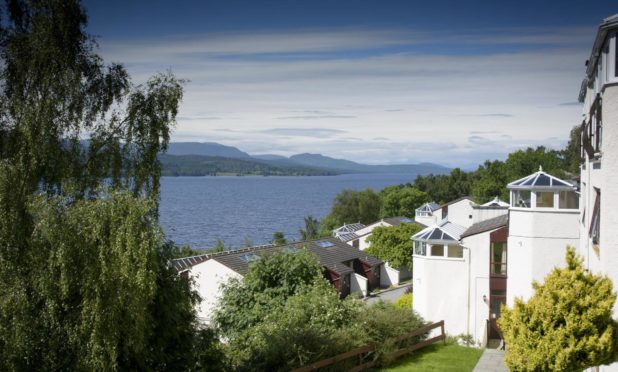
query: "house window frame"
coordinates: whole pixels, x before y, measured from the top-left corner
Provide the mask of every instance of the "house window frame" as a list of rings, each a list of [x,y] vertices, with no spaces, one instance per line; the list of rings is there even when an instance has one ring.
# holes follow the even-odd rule
[[[507,242],[490,242],[490,275],[496,277],[507,277],[508,273],[508,247]],[[494,248],[495,244],[501,244],[503,248],[503,252],[502,256],[504,256],[501,261],[494,261]],[[501,273],[496,273],[495,270],[496,265],[500,265],[501,269]],[[502,271],[502,267],[504,267],[504,271]]]

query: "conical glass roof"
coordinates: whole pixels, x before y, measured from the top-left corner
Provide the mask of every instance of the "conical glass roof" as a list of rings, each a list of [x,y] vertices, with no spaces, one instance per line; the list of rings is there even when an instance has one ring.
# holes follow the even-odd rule
[[[512,182],[507,185],[507,188],[511,190],[530,190],[534,189],[536,190],[540,189],[563,190],[572,190],[576,187],[570,183],[553,176],[547,173],[543,172],[542,168],[540,167],[538,172]]]

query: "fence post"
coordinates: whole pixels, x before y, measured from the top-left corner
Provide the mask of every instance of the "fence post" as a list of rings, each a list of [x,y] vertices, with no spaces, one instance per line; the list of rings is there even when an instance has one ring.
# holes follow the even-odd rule
[[[444,326],[444,322],[442,319],[441,324],[441,332],[443,343],[444,344],[446,343],[446,339]]]

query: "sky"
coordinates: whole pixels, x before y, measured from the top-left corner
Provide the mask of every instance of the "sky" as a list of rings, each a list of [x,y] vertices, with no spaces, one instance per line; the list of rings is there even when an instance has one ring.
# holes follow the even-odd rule
[[[153,75],[169,70],[187,82],[172,141],[215,142],[240,148],[251,154],[290,155],[309,152],[371,164],[435,163],[472,169],[487,159],[505,159],[510,151],[537,145],[558,149],[566,144],[571,127],[580,124],[582,107],[576,100],[599,23],[608,16],[618,13],[618,2],[609,0],[565,1],[535,0],[505,1],[284,0],[164,1],[108,0],[84,1],[89,17],[87,31],[97,37],[102,57],[108,62],[122,62],[138,85]]]

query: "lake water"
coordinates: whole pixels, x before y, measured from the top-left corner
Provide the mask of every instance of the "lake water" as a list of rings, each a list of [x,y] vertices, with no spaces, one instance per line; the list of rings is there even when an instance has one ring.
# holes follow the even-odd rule
[[[288,240],[299,239],[299,229],[304,227],[304,217],[310,215],[319,220],[329,213],[334,197],[344,189],[362,190],[368,188],[378,191],[387,186],[414,181],[414,176],[403,174],[347,174],[349,175],[304,177],[162,177],[161,185],[160,221],[168,238],[179,244],[188,244],[195,248],[205,248],[214,246],[217,239],[221,239],[225,244],[236,247],[243,246],[248,239],[253,244],[267,244],[272,238],[273,231],[282,231]]]

